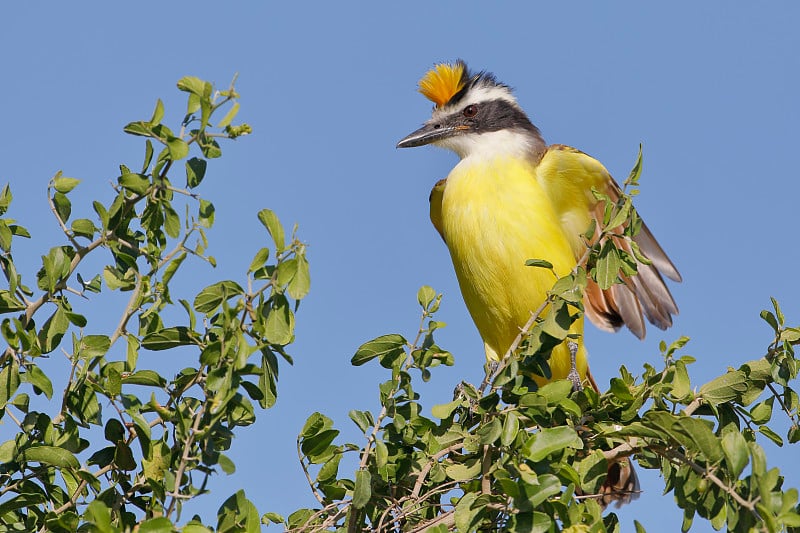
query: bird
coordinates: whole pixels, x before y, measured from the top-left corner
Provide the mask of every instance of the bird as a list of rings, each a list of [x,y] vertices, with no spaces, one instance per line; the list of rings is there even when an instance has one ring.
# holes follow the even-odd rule
[[[454,62],[436,64],[419,81],[419,91],[435,105],[430,119],[396,144],[398,148],[416,147],[430,144],[453,151],[461,159],[446,177],[435,184],[430,195],[430,220],[447,246],[465,304],[481,336],[488,363],[502,361],[533,312],[544,303],[555,280],[553,272],[560,277],[572,272],[588,247],[584,235],[594,219],[598,225],[603,219],[604,202],[598,200],[593,189],[616,203],[623,191],[605,167],[596,159],[579,150],[563,144],[547,145],[540,131],[519,104],[511,88],[486,71],[472,72],[461,59]],[[645,319],[662,330],[670,327],[679,310],[663,278],[681,282],[680,273],[644,223],[633,239],[649,261],[637,261],[637,275],[624,278],[624,282],[604,289],[590,279],[584,292],[584,315],[601,330],[617,331],[624,325],[639,338],[646,337]],[[583,315],[571,325],[571,338],[553,349],[550,357],[551,381],[574,376],[576,370],[580,380],[598,389],[591,375],[583,339]],[[638,480],[631,466],[622,464],[609,469],[608,494],[601,503],[626,503],[639,494]],[[551,265],[554,272],[525,265],[528,259],[543,259]],[[548,378],[533,376],[541,386]]]

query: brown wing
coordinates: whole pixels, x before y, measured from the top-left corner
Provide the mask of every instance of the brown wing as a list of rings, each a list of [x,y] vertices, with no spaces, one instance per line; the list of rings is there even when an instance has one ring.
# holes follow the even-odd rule
[[[638,262],[638,274],[603,291],[591,280],[587,286],[584,299],[585,315],[599,328],[609,331],[617,331],[624,323],[638,338],[644,338],[646,330],[644,318],[663,330],[672,325],[672,315],[678,314],[678,309],[662,275],[676,281],[681,281],[681,277],[674,265],[655,239],[647,226],[642,223],[642,228],[634,239],[645,256],[652,262],[649,266]],[[591,192],[592,188],[605,193],[613,202],[619,199],[621,190],[603,165],[595,159],[576,149],[562,145],[551,145],[543,156],[538,167],[537,176],[549,196],[567,234],[572,240],[576,258],[582,255],[584,248],[579,237],[589,225],[591,218],[601,221],[603,217],[603,205],[595,200]],[[630,246],[619,238],[615,243],[630,253]]]

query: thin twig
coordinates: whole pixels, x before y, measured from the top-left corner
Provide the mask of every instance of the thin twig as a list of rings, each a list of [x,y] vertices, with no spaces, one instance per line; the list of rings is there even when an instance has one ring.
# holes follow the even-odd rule
[[[434,519],[419,525],[416,527],[408,531],[408,533],[419,533],[435,526],[444,525],[449,528],[455,524],[455,509],[451,510],[439,515]]]
[[[425,480],[432,467],[437,463],[439,459],[452,452],[463,448],[463,442],[459,442],[441,450],[432,456],[420,472],[415,483],[414,487],[410,496],[414,499],[418,497]]]
[[[710,470],[698,464],[679,452],[671,449],[662,449],[664,455],[675,462],[684,464],[689,466],[697,473],[708,479],[728,494],[740,505],[748,510],[760,519],[760,516],[755,507],[755,502],[748,501],[739,495],[736,491],[721,480]]]
[[[783,401],[781,397],[775,389],[772,383],[767,382],[767,386],[778,401],[780,405],[783,410],[787,415],[792,422],[796,424],[795,417],[788,408]]]
[[[315,487],[312,479],[308,470],[307,466],[304,461],[300,442],[300,438],[298,435],[297,442],[297,451],[299,460],[304,473],[310,488],[313,494],[320,504],[324,505],[324,500],[323,496],[319,493]]]
[[[175,475],[175,484],[174,491],[170,494],[172,497],[170,504],[165,514],[168,518],[172,514],[180,496],[180,486],[182,477],[190,458],[190,453],[191,447],[194,441],[195,434],[199,431],[200,424],[205,410],[202,405],[195,414],[192,427],[184,443],[184,447],[180,463]]]

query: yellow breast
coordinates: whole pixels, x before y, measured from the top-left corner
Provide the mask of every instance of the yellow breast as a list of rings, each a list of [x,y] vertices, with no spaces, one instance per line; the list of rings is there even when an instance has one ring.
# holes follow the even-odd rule
[[[524,324],[545,299],[555,280],[551,272],[545,269],[525,266],[526,260],[535,258],[550,261],[559,275],[567,274],[575,265],[575,257],[554,210],[537,179],[535,165],[528,161],[509,157],[500,157],[489,160],[473,161],[469,158],[462,160],[449,175],[442,200],[441,215],[442,232],[448,246],[466,305],[486,345],[487,357],[497,360],[503,356]],[[582,324],[575,324],[578,330],[582,329]]]

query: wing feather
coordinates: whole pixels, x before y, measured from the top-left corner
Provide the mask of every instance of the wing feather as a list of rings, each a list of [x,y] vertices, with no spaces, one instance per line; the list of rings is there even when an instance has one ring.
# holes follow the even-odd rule
[[[663,330],[672,325],[672,316],[678,313],[677,306],[662,276],[681,282],[681,277],[677,269],[656,240],[647,226],[642,224],[641,230],[634,238],[642,253],[652,262],[648,265],[637,261],[637,275],[623,280],[623,284],[616,284],[605,290],[590,281],[584,294],[584,304],[586,316],[601,329],[614,332],[624,324],[639,338],[644,338],[646,331],[644,319]],[[563,145],[552,145],[547,149],[538,166],[537,176],[561,219],[563,229],[571,241],[577,260],[586,248],[580,236],[588,227],[592,218],[600,222],[603,216],[603,205],[593,197],[592,188],[604,193],[613,201],[617,201],[622,193],[619,186],[600,162],[575,148]],[[615,244],[631,254],[630,245],[622,239],[615,239]]]

